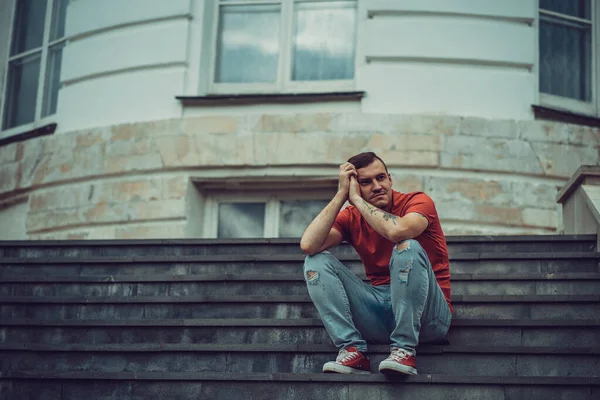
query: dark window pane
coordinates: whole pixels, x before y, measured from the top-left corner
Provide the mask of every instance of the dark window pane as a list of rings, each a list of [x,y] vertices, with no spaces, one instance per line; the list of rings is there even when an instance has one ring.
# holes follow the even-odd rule
[[[329,202],[325,200],[294,200],[290,201],[282,201],[280,208],[280,228],[279,237],[290,237],[297,238],[301,237],[305,229],[310,223],[323,209]]]
[[[590,0],[540,0],[539,7],[541,9],[555,12],[585,19],[591,19],[591,4]]]
[[[591,26],[544,16],[540,22],[540,63],[539,67],[540,79],[540,91],[546,93],[584,101],[591,101],[591,67],[592,63],[591,52]]]
[[[329,1],[331,2],[307,3],[296,3],[295,8],[295,31],[293,41],[293,53],[292,80],[297,81],[332,80],[354,79],[355,51],[356,3],[344,1]]]
[[[66,10],[68,4],[68,0],[54,0],[53,7],[52,24],[51,22],[50,40],[52,41],[63,37],[64,35],[65,24]]]
[[[256,6],[223,6],[220,11],[216,66],[215,71],[215,81],[223,83],[274,83],[277,79],[279,56],[280,35],[279,31],[280,19],[280,5],[258,5]]]
[[[62,57],[62,50],[64,46],[64,42],[50,48],[48,52],[47,64],[45,81],[44,98],[42,113],[42,117],[48,116],[56,113],[58,94],[60,83],[60,72]]]
[[[12,46],[11,51],[11,55],[15,55],[41,46],[43,42],[44,24],[46,12],[47,0],[19,0],[17,3],[15,20],[14,21]]]
[[[40,66],[40,53],[13,61],[9,63],[6,100],[4,114],[3,128],[6,129],[34,121]]]
[[[218,238],[257,238],[264,237],[265,203],[219,203],[218,226]]]

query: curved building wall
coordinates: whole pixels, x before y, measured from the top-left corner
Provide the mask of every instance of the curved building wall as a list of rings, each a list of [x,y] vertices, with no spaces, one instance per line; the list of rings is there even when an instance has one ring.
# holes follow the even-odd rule
[[[539,103],[537,68],[537,0],[431,0],[358,0],[355,89],[366,94],[361,100],[324,102],[317,99],[302,104],[184,105],[175,97],[208,95],[215,2],[211,0],[71,0],[67,9],[65,33],[68,39],[63,55],[55,135],[0,146],[0,238],[104,238],[195,237],[206,236],[207,198],[193,181],[210,181],[229,190],[241,182],[247,187],[265,188],[274,179],[298,188],[299,182],[318,181],[331,186],[339,164],[354,153],[374,150],[388,163],[397,191],[425,190],[436,202],[446,233],[553,233],[561,230],[561,213],[554,200],[558,190],[581,164],[598,164],[599,129],[534,120],[530,105]],[[0,24],[0,78],[6,65],[8,26]],[[13,0],[7,1],[0,9],[12,9]]]
[[[488,118],[532,119],[531,104],[538,104],[535,63],[537,51],[535,22],[537,11],[537,0],[455,0],[451,2],[440,0],[424,2],[420,0],[358,0],[355,88],[367,94],[356,108],[365,113],[383,113],[474,116]],[[92,127],[179,117],[193,110],[184,110],[174,96],[181,95],[195,96],[207,94],[214,37],[214,0],[105,0],[75,0],[68,5],[65,30],[69,41],[64,51],[58,110],[58,134]],[[290,112],[306,112],[301,105]]]
[[[363,103],[363,111],[371,113],[417,113],[476,116],[490,118],[532,119],[530,105],[537,103],[537,75],[534,67],[537,53],[537,37],[534,22],[537,17],[537,0],[451,0],[422,1],[418,0],[367,0],[360,3],[365,8],[359,33],[360,63],[358,71],[359,86],[369,91]]]
[[[234,178],[239,181],[278,176],[291,183],[318,177],[336,177],[338,164],[355,152],[374,150],[388,163],[397,191],[425,190],[436,202],[446,233],[553,233],[560,230],[560,213],[555,202],[556,192],[580,164],[597,164],[600,130],[565,124],[531,121],[501,121],[462,117],[434,117],[352,113],[309,113],[198,117],[113,126],[80,131],[13,144],[0,148],[0,197],[5,200],[27,196],[26,227],[29,238],[83,238],[200,237],[198,224],[202,224],[202,201],[189,196],[195,189],[190,179]]]

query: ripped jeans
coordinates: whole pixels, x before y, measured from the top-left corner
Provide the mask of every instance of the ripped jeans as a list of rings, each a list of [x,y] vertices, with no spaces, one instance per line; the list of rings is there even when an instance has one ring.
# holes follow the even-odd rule
[[[364,282],[344,265],[331,252],[325,251],[305,258],[304,274],[310,296],[334,345],[339,349],[354,346],[361,352],[367,352],[367,342],[389,344],[391,348],[400,348],[415,353],[415,349],[419,342],[441,341],[447,333],[451,322],[451,314],[447,303],[437,282],[427,255],[419,243],[412,238],[395,245],[389,264],[390,272],[390,285],[373,286]]]

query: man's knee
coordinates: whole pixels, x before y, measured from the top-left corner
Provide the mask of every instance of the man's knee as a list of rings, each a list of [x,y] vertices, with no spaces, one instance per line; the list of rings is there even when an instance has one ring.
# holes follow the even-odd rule
[[[326,250],[321,252],[306,256],[305,259],[304,265],[322,265],[336,259],[331,252],[330,252]]]
[[[413,239],[407,239],[396,243],[395,248],[395,253],[401,253],[410,250],[416,251],[420,251],[424,249],[422,247],[420,244],[417,240]]]
[[[323,270],[328,266],[332,265],[332,261],[337,260],[335,256],[331,252],[327,251],[323,251],[315,254],[307,256],[304,263],[304,270],[305,278],[309,283],[318,281],[320,275]]]

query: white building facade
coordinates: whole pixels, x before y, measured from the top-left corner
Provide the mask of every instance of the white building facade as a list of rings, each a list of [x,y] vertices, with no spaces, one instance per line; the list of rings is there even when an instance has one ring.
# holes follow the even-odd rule
[[[425,191],[435,200],[446,234],[560,233],[561,217],[555,194],[580,165],[598,165],[600,140],[600,62],[600,5],[594,0],[5,0],[0,2],[0,118],[0,239],[194,238],[297,237],[336,190],[338,165],[357,152],[374,151],[388,163],[396,191]]]

